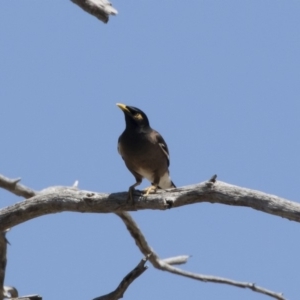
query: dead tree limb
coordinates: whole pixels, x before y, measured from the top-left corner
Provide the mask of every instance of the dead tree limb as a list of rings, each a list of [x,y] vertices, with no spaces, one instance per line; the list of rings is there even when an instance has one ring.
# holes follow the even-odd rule
[[[6,238],[6,231],[2,231],[1,233],[0,231],[0,300],[3,300],[4,296],[4,284],[5,274],[7,259],[7,244],[8,242]]]
[[[243,206],[298,222],[300,222],[300,204],[273,195],[232,185],[218,181],[214,183],[210,181],[165,191],[160,191],[152,195],[148,195],[146,199],[139,191],[135,191],[135,205],[127,204],[127,192],[109,194],[80,190],[75,187],[51,187],[37,193],[27,188],[28,192],[22,191],[23,187],[17,182],[12,190],[8,185],[4,183],[5,179],[2,175],[0,178],[0,186],[16,194],[29,198],[28,190],[36,194],[35,196],[0,210],[0,230],[4,230],[29,220],[43,215],[67,211],[93,213],[114,213],[124,211],[133,211],[146,209],[161,210],[167,209],[171,206],[174,208],[187,205],[205,202],[222,204],[234,206]]]
[[[145,258],[143,258],[140,262],[131,272],[127,274],[116,289],[116,290],[106,295],[95,298],[92,300],[117,300],[121,298],[123,298],[123,296],[125,292],[131,283],[143,273],[148,268],[145,264],[150,256],[152,254],[148,254]]]
[[[251,208],[299,222],[300,222],[300,204],[271,195],[260,192],[231,185],[221,182],[217,182],[215,177],[208,181],[198,184],[174,189],[167,191],[161,191],[146,198],[137,190],[135,194],[135,204],[130,206],[127,202],[127,193],[121,193],[107,194],[78,190],[76,184],[72,187],[50,187],[38,193],[19,184],[19,180],[12,180],[0,175],[0,186],[8,190],[17,195],[27,198],[26,200],[0,210],[0,230],[4,230],[36,217],[48,214],[66,211],[104,213],[115,213],[122,219],[141,252],[146,256],[150,253],[153,253],[149,259],[155,268],[175,274],[205,282],[210,282],[227,284],[243,288],[248,288],[252,290],[272,297],[281,300],[285,299],[282,294],[277,293],[255,285],[254,283],[240,282],[224,278],[193,273],[179,269],[171,265],[183,263],[187,262],[188,256],[181,256],[162,260],[148,244],[145,238],[132,218],[126,211],[142,209],[156,209],[163,210],[172,207],[179,207],[185,205],[206,202],[238,206],[246,206]],[[35,195],[30,198],[31,194]]]
[[[38,193],[37,192],[33,190],[26,187],[19,183],[21,179],[21,178],[14,179],[10,179],[0,174],[0,187],[6,190],[11,192],[16,195],[19,196],[26,198],[30,198],[36,195]]]
[[[24,296],[16,298],[11,298],[11,300],[42,300],[42,297],[39,295],[26,295],[28,296]]]
[[[225,278],[207,275],[204,275],[190,272],[171,266],[170,263],[166,263],[171,259],[162,260],[148,244],[143,234],[140,230],[138,226],[129,213],[125,212],[116,213],[122,220],[126,226],[127,230],[129,231],[135,242],[138,247],[143,254],[151,252],[152,254],[149,259],[153,266],[157,269],[186,277],[204,282],[220,283],[242,288],[247,288],[259,293],[261,293],[280,300],[284,300],[283,294],[274,292],[266,289],[257,285],[253,283],[245,282],[241,282]]]
[[[4,294],[5,298],[18,298],[18,292],[16,288],[11,286],[4,286]]]
[[[71,0],[72,2],[76,4],[88,13],[94,16],[106,24],[109,20],[109,16],[112,15],[116,15],[119,13],[118,12],[112,5],[108,0]]]

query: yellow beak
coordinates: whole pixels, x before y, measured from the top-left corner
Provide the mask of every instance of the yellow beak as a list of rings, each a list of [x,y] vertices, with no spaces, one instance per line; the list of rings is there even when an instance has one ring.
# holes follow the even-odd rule
[[[130,114],[130,112],[126,106],[125,104],[117,103],[115,104],[123,111]]]

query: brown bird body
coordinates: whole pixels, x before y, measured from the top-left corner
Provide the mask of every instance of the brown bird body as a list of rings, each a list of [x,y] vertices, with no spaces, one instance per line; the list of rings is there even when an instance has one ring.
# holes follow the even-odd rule
[[[155,192],[157,188],[166,189],[175,187],[169,175],[169,153],[167,145],[162,136],[156,131],[151,128],[147,117],[145,113],[135,107],[127,106],[123,104],[117,104],[118,107],[122,109],[125,115],[126,127],[124,131],[119,138],[118,143],[118,150],[130,172],[135,176],[136,183],[129,188],[129,199],[133,199],[132,194],[135,187],[140,184],[143,178],[147,179],[151,182],[152,186],[146,190],[146,195],[151,192]]]

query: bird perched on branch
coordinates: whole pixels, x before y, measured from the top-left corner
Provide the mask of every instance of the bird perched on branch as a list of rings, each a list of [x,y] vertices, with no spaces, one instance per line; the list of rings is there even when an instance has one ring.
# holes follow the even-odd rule
[[[116,104],[124,113],[125,117],[126,127],[124,131],[118,139],[118,152],[122,157],[127,167],[134,177],[135,177],[136,183],[129,187],[128,198],[133,204],[133,194],[135,187],[141,184],[143,178],[148,179],[152,185],[144,190],[145,196],[146,196],[150,193],[155,193],[158,188],[163,189],[176,188],[169,175],[169,153],[167,145],[162,136],[156,131],[150,127],[149,121],[145,113],[138,108],[118,103]]]

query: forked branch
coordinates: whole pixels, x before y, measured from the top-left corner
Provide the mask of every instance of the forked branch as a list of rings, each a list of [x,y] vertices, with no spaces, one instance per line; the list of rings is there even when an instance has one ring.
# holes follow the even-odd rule
[[[173,207],[179,207],[185,205],[206,202],[238,206],[245,206],[294,221],[300,222],[300,204],[271,195],[256,191],[227,184],[216,180],[216,175],[208,181],[198,184],[156,193],[145,198],[138,190],[135,194],[135,205],[127,204],[127,193],[121,193],[107,194],[78,190],[76,183],[73,187],[52,187],[36,192],[20,184],[19,179],[12,180],[0,175],[0,186],[19,196],[23,196],[26,200],[0,210],[0,230],[4,230],[36,217],[48,214],[66,211],[104,213],[115,213],[122,219],[141,252],[146,256],[150,254],[149,260],[155,268],[190,278],[205,282],[221,283],[249,289],[272,297],[281,300],[285,299],[283,295],[258,286],[252,283],[240,282],[224,278],[187,272],[171,265],[185,263],[189,256],[184,255],[165,259],[161,259],[148,244],[144,236],[130,215],[125,211],[148,209],[164,210]],[[95,298],[99,300],[105,298]]]
[[[253,283],[241,282],[225,278],[213,276],[194,273],[182,270],[171,265],[170,262],[172,263],[172,259],[160,259],[153,249],[149,246],[144,236],[138,226],[129,213],[125,212],[117,213],[117,214],[123,221],[134,240],[140,251],[144,254],[150,251],[152,254],[149,260],[155,268],[175,274],[190,278],[204,282],[220,283],[242,288],[247,288],[259,293],[261,293],[280,300],[284,300],[283,294],[274,292],[259,286]]]

